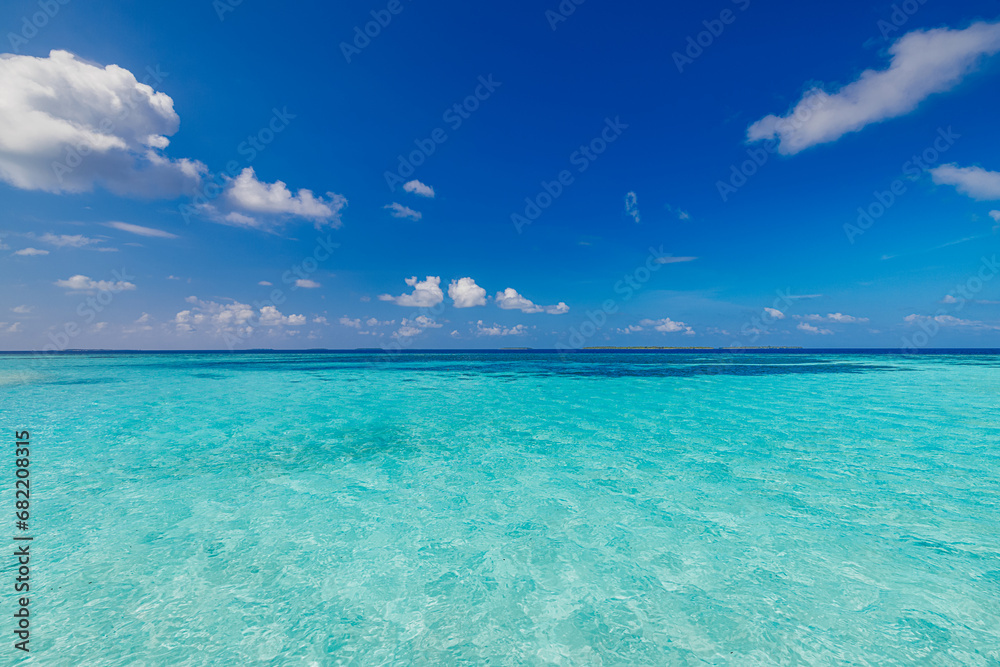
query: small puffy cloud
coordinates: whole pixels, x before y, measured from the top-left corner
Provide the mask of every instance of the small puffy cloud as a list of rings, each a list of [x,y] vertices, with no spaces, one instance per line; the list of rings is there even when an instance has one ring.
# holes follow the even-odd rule
[[[946,304],[953,304],[958,303],[958,299],[952,295],[946,295],[941,301],[941,303]]]
[[[21,322],[16,322],[12,324],[8,324],[7,322],[0,322],[0,331],[7,333],[18,333],[22,331]]]
[[[533,313],[564,314],[568,312],[570,308],[562,301],[555,305],[545,306],[537,305],[521,295],[514,288],[507,288],[502,292],[497,293],[494,300],[501,309],[514,310],[520,310],[525,313]]]
[[[366,326],[370,327],[385,326],[391,326],[395,325],[395,320],[384,321],[380,321],[376,318],[372,317],[365,321]]]
[[[207,168],[196,160],[166,158],[160,151],[169,145],[168,137],[178,130],[179,120],[170,97],[137,80],[131,72],[115,65],[103,67],[82,60],[67,51],[52,50],[47,58],[5,54],[0,59],[0,90],[4,91],[0,104],[0,179],[20,189],[53,192],[85,192],[99,185],[121,195],[172,198],[193,192]]]
[[[173,321],[178,332],[185,333],[200,331],[215,336],[226,336],[249,337],[258,326],[273,328],[289,326],[294,327],[303,325],[307,322],[304,315],[284,315],[274,306],[264,306],[259,309],[239,302],[223,303],[202,300],[192,296],[185,299],[193,307],[177,313]]]
[[[858,131],[868,125],[909,113],[930,95],[950,90],[977,66],[982,57],[994,54],[1000,49],[1000,24],[980,22],[963,29],[943,28],[913,31],[903,36],[889,47],[890,62],[886,70],[864,70],[857,80],[829,95],[818,88],[809,89],[785,117],[769,115],[750,125],[747,135],[749,141],[779,139],[779,153],[794,154],[813,146],[837,140],[845,134]]]
[[[384,208],[390,210],[391,215],[396,218],[407,219],[418,221],[422,218],[422,213],[395,202],[390,205],[385,206]]]
[[[150,322],[152,318],[148,313],[143,312],[139,318],[134,321],[135,324],[146,324]]]
[[[1000,225],[1000,210],[993,210],[989,212],[989,216],[996,222]]]
[[[513,327],[505,327],[495,323],[491,326],[486,326],[482,320],[477,321],[477,327],[475,332],[477,336],[501,336],[524,335],[528,332],[524,324],[519,324]]]
[[[294,284],[295,288],[313,289],[321,288],[321,284],[315,281],[308,279],[297,279]]]
[[[352,328],[361,329],[362,325],[361,320],[358,318],[352,319],[344,316],[339,319],[339,323],[344,326]]]
[[[165,238],[169,239],[178,238],[177,235],[162,230],[123,222],[114,221],[105,223],[105,226],[141,236],[159,238]]]
[[[448,291],[448,296],[453,300],[455,308],[466,308],[486,305],[486,290],[477,285],[471,277],[464,277],[457,280],[453,280],[449,286]]]
[[[306,319],[304,315],[291,315],[285,316],[274,306],[269,305],[261,308],[259,312],[259,323],[263,326],[280,326],[284,325],[293,326],[300,326],[306,324]]]
[[[641,223],[641,217],[637,203],[637,194],[633,191],[631,191],[626,194],[625,201],[625,212],[633,218],[636,223]]]
[[[84,275],[75,275],[68,279],[62,280],[57,280],[54,284],[58,287],[68,289],[74,291],[86,291],[99,290],[111,292],[128,291],[135,290],[136,286],[133,283],[125,281],[96,281]]]
[[[393,333],[393,337],[400,338],[404,338],[416,336],[429,328],[441,328],[443,325],[428,317],[421,315],[412,320],[404,318],[401,322],[401,328]]]
[[[253,167],[246,167],[236,178],[227,180],[222,205],[232,210],[223,215],[210,204],[204,210],[221,221],[238,226],[258,228],[270,228],[272,223],[254,216],[296,217],[313,221],[317,228],[327,225],[334,227],[340,227],[340,214],[348,201],[341,195],[329,191],[326,198],[315,196],[311,190],[301,189],[294,193],[280,180],[270,183],[259,181]]]
[[[268,281],[263,280],[258,282],[258,285],[263,286],[270,286],[274,285],[272,283]]]
[[[765,307],[764,311],[773,318],[779,320],[785,318],[785,314],[781,311],[777,309],[769,307]]]
[[[33,248],[33,246],[18,250],[13,254],[23,256],[38,256],[50,254],[48,250]]]
[[[865,323],[869,321],[869,318],[859,317],[847,315],[840,313],[831,313],[827,315],[828,321],[842,323]]]
[[[665,264],[684,263],[694,261],[698,259],[698,257],[690,256],[669,256],[658,257],[654,262],[661,264]]]
[[[414,276],[405,280],[406,284],[415,290],[410,294],[404,294],[396,297],[386,294],[380,295],[379,299],[383,301],[391,301],[401,306],[427,308],[432,307],[442,302],[444,298],[444,294],[440,286],[441,279],[437,276],[428,276],[422,281],[418,281],[418,277]]]
[[[329,323],[326,317],[322,316],[317,316],[311,321],[314,323],[324,325],[328,325]]]
[[[932,178],[935,183],[955,186],[958,191],[976,200],[1000,200],[1000,172],[992,172],[979,167],[959,167],[955,164],[946,164],[931,169]]]
[[[415,179],[404,184],[403,188],[406,192],[429,198],[435,198],[435,192],[433,188]]]
[[[833,335],[832,330],[820,328],[805,322],[801,322],[797,325],[797,329],[813,335]]]
[[[639,324],[646,327],[651,327],[656,331],[663,333],[673,333],[682,332],[686,335],[694,335],[694,330],[684,322],[674,321],[669,318],[663,318],[658,320],[646,319],[641,320]]]
[[[33,306],[21,305],[11,308],[11,311],[17,314],[28,314],[32,312],[34,308]]]
[[[624,328],[619,328],[615,331],[620,334],[630,334],[638,332],[643,330],[643,326],[634,325],[630,325]]]

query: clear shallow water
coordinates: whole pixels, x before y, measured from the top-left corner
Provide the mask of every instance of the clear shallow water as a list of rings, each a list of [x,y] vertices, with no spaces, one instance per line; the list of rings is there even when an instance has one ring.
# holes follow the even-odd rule
[[[408,355],[386,364],[377,356],[347,354],[175,355],[0,356],[0,410],[6,430],[30,428],[33,442],[33,663],[48,665],[442,664],[717,665],[999,665],[1000,644],[1000,356],[581,354],[567,360],[540,354]],[[13,456],[0,457],[2,479],[12,480]],[[10,559],[2,559],[3,590],[14,575]],[[12,484],[3,483],[2,507],[13,504]]]

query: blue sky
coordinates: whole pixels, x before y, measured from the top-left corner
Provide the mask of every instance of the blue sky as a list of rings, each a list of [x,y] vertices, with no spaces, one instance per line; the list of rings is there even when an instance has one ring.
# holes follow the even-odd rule
[[[0,10],[0,257],[0,349],[480,348],[601,346],[996,347],[1000,337],[1000,268],[995,263],[1000,215],[1000,134],[995,130],[1000,70],[1000,7],[996,2],[936,3],[843,2],[831,5],[738,0],[674,7],[661,3],[416,3],[409,1],[280,4],[244,2],[111,3],[6,2]]]

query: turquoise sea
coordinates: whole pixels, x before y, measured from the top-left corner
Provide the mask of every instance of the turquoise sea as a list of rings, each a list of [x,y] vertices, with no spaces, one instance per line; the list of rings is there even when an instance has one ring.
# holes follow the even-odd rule
[[[0,355],[0,408],[7,439],[0,462],[3,533],[13,533],[14,430],[31,430],[32,651],[23,664],[111,667],[122,665],[1000,665],[1000,355],[791,354],[459,353],[386,355],[350,353],[184,354]],[[0,623],[4,659],[12,655],[14,558],[0,558]]]

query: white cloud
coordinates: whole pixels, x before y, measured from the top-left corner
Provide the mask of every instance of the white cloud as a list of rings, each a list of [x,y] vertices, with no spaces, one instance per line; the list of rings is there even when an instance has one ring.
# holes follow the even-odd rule
[[[365,323],[367,327],[386,326],[390,326],[395,325],[395,320],[385,321],[380,321],[376,318],[373,317],[368,319]]]
[[[321,284],[315,281],[308,279],[299,279],[295,281],[294,286],[298,288],[311,289],[316,289],[321,287]]]
[[[395,202],[390,205],[385,206],[384,208],[390,210],[392,216],[396,218],[407,219],[418,221],[422,218],[422,213]]]
[[[979,167],[959,167],[954,164],[945,164],[930,170],[934,183],[955,186],[958,191],[974,199],[981,200],[1000,200],[1000,172],[991,172]]]
[[[274,306],[269,305],[261,308],[259,312],[259,323],[263,326],[280,326],[284,325],[293,326],[298,326],[306,324],[306,319],[304,315],[291,315],[285,316]]]
[[[17,251],[13,254],[21,256],[38,256],[50,254],[48,250],[38,249],[32,247],[28,247]]]
[[[827,318],[830,322],[847,323],[864,323],[869,322],[869,318],[859,317],[847,315],[840,313],[828,313]]]
[[[429,198],[435,198],[435,192],[433,188],[417,180],[412,180],[404,184],[403,188],[406,192]]]
[[[929,316],[912,314],[905,317],[904,320],[907,324],[924,324],[935,323],[938,325],[948,327],[963,327],[979,329],[991,329],[995,330],[1000,329],[1000,327],[992,325],[979,321],[961,319],[950,315],[943,315]]]
[[[470,277],[464,277],[460,279],[452,281],[448,289],[448,296],[453,300],[455,308],[466,308],[486,305],[486,290],[476,284],[474,280]]]
[[[495,297],[495,301],[500,308],[509,310],[514,309],[520,310],[525,313],[533,313],[564,314],[568,312],[569,308],[563,301],[555,305],[545,306],[537,305],[521,295],[514,288],[507,288],[502,292],[498,292]]]
[[[798,329],[807,333],[817,335],[832,335],[833,333],[831,330],[819,328],[813,325],[811,325],[805,322],[801,322],[797,325],[797,329]]]
[[[125,281],[96,281],[84,275],[75,275],[68,279],[62,280],[57,280],[54,284],[59,287],[75,291],[84,291],[99,290],[113,292],[136,290],[136,286],[133,283]]]
[[[679,257],[669,256],[658,257],[655,261],[660,264],[665,264],[682,263],[694,261],[698,259],[698,257],[690,256],[677,256]]]
[[[17,314],[28,314],[32,312],[34,308],[33,306],[21,305],[11,308],[11,311]]]
[[[779,320],[786,318],[783,312],[777,309],[769,307],[765,307],[764,311],[772,317]]]
[[[477,323],[476,336],[501,336],[524,335],[528,332],[524,324],[519,324],[509,328],[495,323],[491,326],[485,326],[481,319]]]
[[[158,229],[123,222],[113,221],[104,223],[105,226],[138,235],[147,237],[166,238],[178,238],[177,235]]]
[[[312,321],[313,323],[325,325],[329,325],[329,323],[326,317],[322,316],[316,316]]]
[[[865,323],[869,322],[869,318],[859,317],[843,314],[839,313],[829,313],[825,316],[818,314],[809,314],[801,316],[794,316],[798,319],[819,322],[846,323]]]
[[[997,226],[994,227],[994,231],[1000,228],[1000,210],[993,210],[989,212],[989,216],[993,219]]]
[[[265,306],[256,311],[253,306],[239,302],[223,303],[201,300],[193,296],[185,300],[194,307],[177,313],[173,321],[178,332],[187,333],[195,331],[202,331],[215,336],[221,335],[247,337],[252,334],[257,326],[264,326],[274,328],[288,326],[300,326],[306,323],[305,315],[283,315],[275,306]]]
[[[909,32],[889,47],[891,60],[886,70],[865,70],[857,80],[829,95],[817,88],[811,88],[785,117],[769,115],[749,126],[747,137],[751,141],[776,138],[780,140],[779,151],[784,154],[794,154],[812,146],[837,140],[847,133],[859,131],[867,125],[906,114],[930,95],[951,89],[976,67],[982,57],[996,53],[1000,48],[1000,24],[979,22],[960,30],[943,28]]]
[[[412,320],[404,318],[401,322],[401,328],[393,333],[393,337],[401,338],[412,337],[417,335],[429,328],[441,328],[443,325],[428,317],[421,315]]]
[[[627,193],[625,200],[625,212],[632,217],[636,223],[641,223],[641,217],[637,203],[637,195],[633,190]]]
[[[180,125],[170,97],[137,80],[131,72],[115,65],[99,66],[83,61],[67,51],[54,50],[45,58],[5,54],[0,57],[0,121],[0,180],[22,189],[59,193],[91,191],[97,184],[119,194],[170,198],[193,192],[207,168],[195,160],[171,160],[160,154]]]
[[[441,278],[436,276],[427,276],[423,282],[415,276],[405,280],[406,284],[415,289],[411,294],[404,294],[396,297],[386,294],[380,295],[379,299],[383,301],[391,301],[401,306],[427,308],[435,306],[443,301],[444,295],[440,286]]]
[[[656,331],[663,333],[671,333],[682,332],[686,335],[694,335],[694,330],[684,322],[674,321],[669,318],[657,319],[659,320],[646,319],[640,320],[640,325],[644,326],[651,327]]]
[[[224,196],[226,203],[238,210],[225,217],[226,221],[236,224],[256,227],[264,225],[253,218],[242,213],[300,217],[314,221],[317,227],[327,224],[337,228],[340,224],[340,212],[348,203],[343,196],[331,192],[327,193],[328,199],[314,196],[311,190],[299,189],[294,195],[282,180],[270,184],[258,180],[253,167],[246,167],[236,178],[228,181]]]
[[[38,238],[40,241],[58,247],[66,247],[81,248],[102,242],[100,240],[86,237],[82,235],[56,235],[51,233],[47,233]]]
[[[263,286],[272,286],[272,283],[268,281],[263,280],[258,282],[258,285]]]
[[[7,322],[0,322],[0,331],[7,333],[17,333],[22,331],[21,324],[19,321],[9,325]]]
[[[643,327],[636,325],[630,325],[624,328],[619,328],[615,331],[620,334],[631,334],[636,332],[643,331]]]
[[[958,303],[958,299],[952,295],[946,295],[941,301],[941,303],[946,304],[953,304]]]
[[[360,329],[362,325],[360,318],[352,319],[344,316],[339,319],[339,323],[344,326],[352,328]]]
[[[147,313],[143,312],[141,316],[134,321],[135,324],[146,324],[152,320],[151,316]]]

